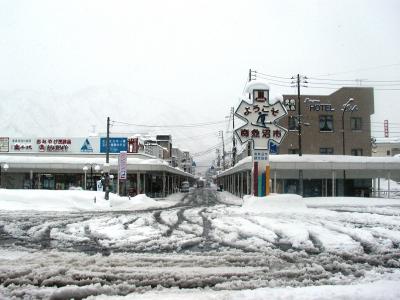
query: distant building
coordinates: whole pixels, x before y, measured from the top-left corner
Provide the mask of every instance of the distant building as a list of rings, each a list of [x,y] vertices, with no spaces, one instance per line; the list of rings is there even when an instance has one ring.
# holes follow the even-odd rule
[[[392,156],[399,155],[400,153],[400,142],[398,139],[396,140],[385,139],[381,141],[377,141],[372,148],[372,156]]]
[[[172,136],[170,135],[158,135],[157,134],[156,139],[157,144],[164,148],[165,150],[164,149],[163,159],[168,160],[171,158],[172,150]]]
[[[193,174],[194,174],[193,167],[193,159],[188,150],[182,150],[183,154],[183,158],[181,162],[182,164],[183,170],[188,173]]]

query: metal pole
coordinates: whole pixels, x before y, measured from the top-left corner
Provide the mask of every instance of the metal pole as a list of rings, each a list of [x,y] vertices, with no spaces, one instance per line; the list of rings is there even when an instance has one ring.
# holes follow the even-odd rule
[[[342,113],[342,144],[343,148],[342,150],[343,152],[344,157],[345,155],[345,137],[344,120],[344,114],[347,106],[346,104],[346,108],[345,106]],[[343,170],[343,194],[345,197],[346,193],[346,170]]]
[[[300,158],[302,155],[302,129],[301,110],[300,90],[300,76],[301,75],[297,74],[297,78],[298,106],[298,137],[299,153]],[[302,197],[303,195],[303,170],[300,169],[299,172],[299,193]]]
[[[93,167],[91,163],[91,179],[90,190],[93,190]]]
[[[84,190],[87,190],[87,170],[84,170],[84,174],[85,172],[84,177],[85,175],[84,180]]]
[[[225,151],[224,138],[223,131],[219,131],[221,132],[222,141],[223,151],[222,156],[223,164],[222,169],[225,170]]]
[[[233,140],[232,155],[232,166],[234,166],[236,162],[236,144],[234,131],[235,129],[235,124],[234,111],[234,107],[232,107],[232,115],[233,131],[232,136]]]
[[[106,161],[107,167],[105,175],[105,200],[109,200],[109,161],[110,143],[109,139],[110,127],[110,117],[107,117],[107,129],[106,148]]]

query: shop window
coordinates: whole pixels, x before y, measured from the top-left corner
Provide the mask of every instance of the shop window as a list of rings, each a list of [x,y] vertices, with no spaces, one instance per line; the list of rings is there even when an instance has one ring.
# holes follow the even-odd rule
[[[321,132],[333,132],[333,116],[331,115],[321,115],[319,118],[320,133]]]
[[[363,149],[352,149],[351,151],[351,155],[354,156],[362,156],[363,154]]]
[[[351,130],[355,131],[359,131],[362,130],[362,118],[358,117],[352,117],[351,120]]]
[[[327,155],[333,155],[333,148],[326,148],[322,147],[324,148],[320,148],[320,154]]]
[[[288,121],[288,129],[291,131],[298,131],[298,119],[294,116],[289,116]]]

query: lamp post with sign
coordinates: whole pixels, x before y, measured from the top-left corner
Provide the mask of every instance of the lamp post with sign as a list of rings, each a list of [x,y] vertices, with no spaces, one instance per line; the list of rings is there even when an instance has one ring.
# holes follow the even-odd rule
[[[351,104],[354,100],[353,98],[349,98],[347,102],[344,105],[343,103],[342,112],[342,141],[343,151],[343,155],[345,155],[345,135],[344,122],[344,118],[345,112],[349,112],[348,111],[352,112],[359,109],[358,108],[357,105],[351,105]]]
[[[351,113],[354,111],[358,110],[358,106],[356,105],[352,105],[351,102],[352,104],[354,100],[353,98],[349,98],[346,103],[343,104],[342,111],[342,147],[343,155],[345,155],[346,154],[345,149],[346,151],[345,144],[345,131],[344,124],[345,126],[344,118],[345,112],[351,111],[349,112]],[[343,170],[343,195],[346,195],[346,170]]]
[[[87,175],[88,167],[86,166],[83,167],[84,175],[84,190],[88,189],[87,188]]]
[[[246,92],[250,94],[250,99],[252,103],[242,100],[240,104],[236,110],[235,115],[247,123],[235,130],[236,135],[241,143],[251,142],[253,149],[253,162],[252,187],[253,195],[258,196],[268,195],[270,191],[269,141],[272,140],[279,145],[287,133],[286,129],[277,124],[278,120],[288,114],[283,104],[279,100],[272,104],[269,103],[269,86],[264,82],[256,80],[249,82],[246,88]]]
[[[88,163],[81,169],[84,171],[85,175],[85,190],[87,189],[86,180],[87,176],[86,175],[89,168],[90,166],[90,183],[89,188],[90,190],[94,190],[95,184],[94,185],[93,167],[94,165],[94,169],[96,173],[99,171],[100,171],[100,167],[98,164],[92,163]]]
[[[4,187],[2,185],[2,170],[3,168],[5,172],[6,171],[9,169],[9,165],[6,163],[0,163],[0,188]]]

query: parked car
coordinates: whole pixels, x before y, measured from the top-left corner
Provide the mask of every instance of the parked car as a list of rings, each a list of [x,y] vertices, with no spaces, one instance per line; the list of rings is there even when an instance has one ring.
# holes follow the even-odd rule
[[[188,181],[184,181],[183,183],[182,181],[181,188],[181,192],[189,192],[189,188],[190,186]]]

